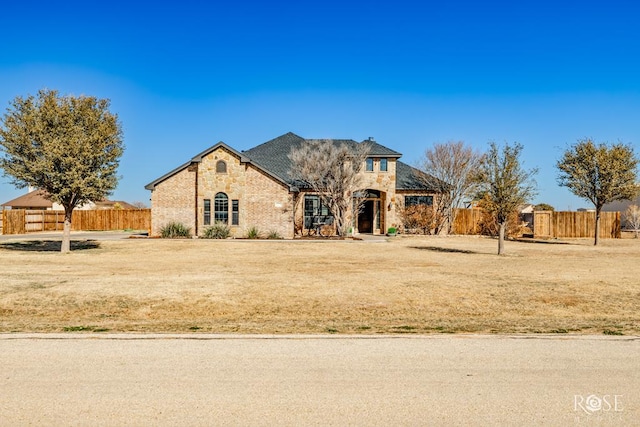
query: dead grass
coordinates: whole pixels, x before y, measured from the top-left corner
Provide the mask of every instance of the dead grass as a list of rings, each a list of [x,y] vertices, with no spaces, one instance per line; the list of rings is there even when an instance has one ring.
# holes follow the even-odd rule
[[[579,333],[640,334],[640,239],[605,240],[596,249],[588,239],[555,244],[507,242],[508,256],[496,257],[497,241],[478,237],[396,237],[385,243],[347,241],[132,240],[76,243],[77,250],[65,256],[51,250],[53,244],[38,242],[0,244],[0,332],[93,331],[291,333],[441,333],[464,332],[495,333]]]

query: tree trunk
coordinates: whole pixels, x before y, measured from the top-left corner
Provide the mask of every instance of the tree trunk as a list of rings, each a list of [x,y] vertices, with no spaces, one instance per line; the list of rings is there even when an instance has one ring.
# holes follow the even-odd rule
[[[599,241],[600,221],[600,209],[602,208],[597,208],[596,211],[595,231],[594,242],[594,246],[597,246]]]
[[[61,244],[61,253],[70,253],[70,236],[72,216],[73,209],[65,207],[65,214],[63,230],[63,236]]]
[[[506,223],[502,221],[499,225],[498,247],[498,255],[502,255],[504,252],[504,242]]]

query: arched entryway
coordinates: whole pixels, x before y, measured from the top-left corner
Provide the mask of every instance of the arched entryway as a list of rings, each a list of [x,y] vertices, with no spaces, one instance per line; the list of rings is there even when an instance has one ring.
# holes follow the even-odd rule
[[[357,218],[356,228],[359,233],[380,234],[384,234],[384,226],[385,220],[383,207],[385,206],[384,202],[385,194],[386,193],[376,190],[367,189],[363,194],[359,195],[363,201],[359,212]]]

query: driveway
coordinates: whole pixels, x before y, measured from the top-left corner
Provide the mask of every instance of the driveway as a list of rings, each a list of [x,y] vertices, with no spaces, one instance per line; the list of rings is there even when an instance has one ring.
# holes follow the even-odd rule
[[[109,335],[44,335],[0,334],[0,419],[3,425],[236,425],[240,426],[305,425],[364,425],[368,426],[467,425],[638,425],[640,414],[640,338],[575,336],[463,336],[383,337],[315,336]]]

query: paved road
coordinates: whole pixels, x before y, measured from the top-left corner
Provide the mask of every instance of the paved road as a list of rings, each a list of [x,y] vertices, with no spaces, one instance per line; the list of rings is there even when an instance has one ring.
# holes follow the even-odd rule
[[[375,425],[383,426],[422,425],[568,425],[576,423],[592,425],[640,425],[640,338],[561,337],[430,336],[424,337],[287,337],[114,335],[44,335],[0,334],[0,425],[181,425]]]

